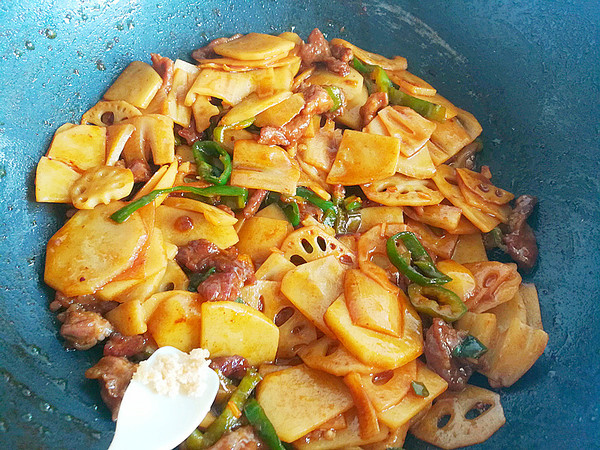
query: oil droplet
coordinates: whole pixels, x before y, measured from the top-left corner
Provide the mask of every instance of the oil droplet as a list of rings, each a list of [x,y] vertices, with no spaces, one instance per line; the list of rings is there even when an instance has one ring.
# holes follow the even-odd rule
[[[6,170],[4,166],[0,166],[0,179],[5,177],[6,175]]]
[[[112,41],[108,41],[110,42],[107,42],[105,48],[108,50],[112,49],[114,47],[114,43]]]
[[[47,38],[50,39],[55,39],[57,36],[57,34],[55,30],[48,28],[47,28],[44,33]]]
[[[7,432],[8,430],[8,428],[6,424],[3,420],[0,420],[0,432]]]
[[[28,413],[27,413],[22,416],[21,415],[22,420],[26,422],[30,422],[31,421],[33,417],[32,414]]]
[[[102,60],[97,60],[96,62],[96,66],[98,70],[102,71],[106,70],[106,68]]]
[[[22,56],[22,52],[20,50],[16,49],[13,51],[13,55],[14,54],[16,58],[20,58]]]
[[[85,13],[81,13],[81,19],[82,21],[86,21],[88,19],[88,15]]]
[[[127,28],[130,30],[132,30],[135,26],[133,21],[131,20],[130,19],[127,23]]]
[[[53,412],[54,408],[49,404],[45,402],[41,402],[39,406],[40,410],[43,412]]]
[[[63,416],[63,419],[68,422],[72,422],[73,418],[73,416],[68,414],[67,414]]]
[[[68,24],[68,22],[69,24],[72,18],[72,15],[71,14],[67,14],[64,19],[64,22]]]
[[[26,388],[22,390],[22,394],[26,397],[30,397],[32,394],[32,392],[28,389]]]
[[[115,27],[116,27],[116,29],[120,31],[124,30],[124,25],[121,23],[117,23]]]
[[[25,48],[28,50],[33,50],[35,49],[35,45],[30,41],[26,41],[25,44]]]

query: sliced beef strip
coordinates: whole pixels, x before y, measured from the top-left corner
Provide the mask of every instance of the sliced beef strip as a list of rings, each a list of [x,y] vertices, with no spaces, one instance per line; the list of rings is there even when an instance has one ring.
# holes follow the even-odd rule
[[[377,92],[370,95],[364,105],[360,109],[360,115],[362,119],[362,123],[363,127],[367,126],[375,117],[380,110],[384,108],[388,105],[388,97],[387,93],[383,92]]]
[[[331,46],[317,27],[310,34],[306,43],[302,44],[299,54],[302,60],[303,68],[307,68],[317,63],[324,63],[328,70],[341,76],[347,76],[350,72],[350,68],[348,63],[352,58],[352,50],[339,46]]]
[[[185,139],[187,144],[190,145],[194,144],[197,141],[203,139],[204,132],[198,132],[196,128],[195,122],[192,116],[189,126],[185,128],[179,125],[175,126],[176,133],[182,138]]]
[[[244,357],[237,355],[229,356],[213,357],[210,366],[213,370],[218,371],[224,376],[229,378],[240,379],[245,375],[247,370],[250,366],[248,362]]]
[[[97,312],[87,311],[79,304],[74,303],[66,311],[59,314],[58,317],[62,324],[60,330],[60,334],[65,340],[67,345],[78,350],[86,350],[94,346],[99,342],[107,338],[113,331],[112,325]]]
[[[220,440],[208,449],[212,450],[255,450],[267,448],[258,437],[251,426],[243,426],[223,436]]]
[[[101,386],[101,396],[104,402],[112,412],[112,419],[117,421],[118,412],[123,396],[138,365],[132,363],[123,357],[109,356],[105,356],[100,359],[98,363],[85,372],[85,376],[90,379],[98,379]]]
[[[126,163],[126,167],[132,171],[134,178],[135,183],[148,181],[152,175],[152,171],[149,164],[145,161],[141,159],[135,159],[130,162]]]
[[[247,204],[244,208],[241,215],[245,218],[249,218],[255,215],[263,201],[268,193],[268,190],[256,189],[250,197]]]
[[[515,206],[509,218],[509,233],[503,236],[503,242],[506,246],[506,251],[517,264],[519,268],[528,271],[532,269],[536,264],[538,253],[538,249],[535,235],[532,229],[526,222],[528,218],[532,213],[537,203],[537,198],[529,195],[522,195],[515,200]]]
[[[155,53],[151,53],[151,57],[152,65],[156,72],[160,75],[163,80],[163,83],[161,87],[167,93],[171,88],[173,80],[174,68],[174,63],[171,59],[167,58]]]
[[[144,335],[124,336],[119,333],[115,332],[109,338],[105,344],[103,352],[104,356],[115,356],[132,357],[144,351],[148,342],[148,338]]]
[[[460,344],[467,333],[456,330],[439,318],[434,318],[431,327],[427,330],[425,340],[424,351],[427,361],[427,365],[447,382],[450,390],[462,390],[466,385],[473,371],[472,366],[466,361],[460,358],[453,357],[452,352],[456,346]]]

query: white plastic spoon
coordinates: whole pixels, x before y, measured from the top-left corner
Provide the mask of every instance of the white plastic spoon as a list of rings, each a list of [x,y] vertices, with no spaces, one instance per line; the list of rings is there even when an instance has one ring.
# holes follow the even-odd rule
[[[171,450],[187,438],[207,414],[216,396],[219,385],[218,375],[206,365],[197,374],[198,378],[203,384],[203,389],[200,396],[192,396],[182,395],[168,396],[159,394],[149,387],[134,378],[126,390],[119,410],[115,434],[109,450],[130,450],[136,448],[148,450]],[[159,355],[186,355],[174,347],[161,347],[147,360],[147,364],[152,365]]]

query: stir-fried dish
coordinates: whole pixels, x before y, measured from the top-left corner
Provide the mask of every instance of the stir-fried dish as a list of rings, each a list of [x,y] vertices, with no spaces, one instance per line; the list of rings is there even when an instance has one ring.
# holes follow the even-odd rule
[[[317,28],[304,40],[290,32],[276,36],[254,33],[217,39],[191,53],[195,64],[151,54],[151,64],[133,61],[78,123],[61,125],[36,170],[36,200],[71,204],[67,222],[48,242],[44,281],[57,292],[50,306],[62,323],[60,333],[68,347],[83,350],[102,344],[104,356],[84,374],[100,383],[102,397],[117,420],[120,401],[138,365],[161,346],[172,346],[185,352],[205,348],[222,385],[210,412],[182,445],[188,449],[386,449],[402,447],[407,433],[444,449],[483,442],[506,422],[498,392],[468,384],[473,371],[482,373],[492,389],[512,386],[543,353],[548,337],[543,330],[535,285],[523,283],[518,268],[527,271],[536,264],[536,238],[526,221],[536,205],[536,197],[515,195],[493,184],[490,167],[475,165],[482,129],[476,118],[440,95],[430,84],[408,71],[405,57],[386,58],[359,48],[341,38],[327,41]],[[491,247],[506,252],[517,264],[487,260]]]

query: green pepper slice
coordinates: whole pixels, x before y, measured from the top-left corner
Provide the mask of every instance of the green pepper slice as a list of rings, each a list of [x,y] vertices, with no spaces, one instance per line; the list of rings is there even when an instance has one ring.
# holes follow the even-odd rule
[[[361,198],[356,196],[357,195],[353,195],[349,197],[348,197],[343,200],[343,204],[346,211],[354,211],[360,209],[362,206],[362,200]]]
[[[240,419],[235,413],[229,405],[241,412],[255,387],[260,382],[262,378],[255,369],[250,369],[242,379],[236,390],[231,396],[226,407],[216,420],[210,425],[204,433],[201,433],[196,430],[186,441],[186,447],[190,450],[198,450],[208,448],[218,441],[224,434],[230,431],[240,423]]]
[[[148,194],[128,204],[111,215],[110,218],[117,223],[121,223],[127,220],[134,212],[150,203],[163,194],[168,194],[179,191],[188,192],[205,197],[222,196],[239,198],[244,205],[247,201],[248,197],[248,189],[235,186],[212,186],[201,188],[190,186],[175,186],[171,188],[160,189],[152,191]]]
[[[250,399],[244,408],[244,412],[249,422],[255,429],[262,440],[266,443],[270,450],[287,450],[277,435],[274,427],[262,408],[256,399]]]
[[[429,392],[427,388],[424,383],[416,381],[411,381],[411,386],[415,395],[422,397],[427,397],[429,396]]]
[[[412,284],[408,286],[408,293],[410,301],[419,312],[432,317],[440,318],[447,322],[454,322],[464,315],[468,309],[457,294],[447,289],[440,286],[423,286],[416,284]]]
[[[414,233],[408,231],[404,231],[396,234],[388,239],[386,246],[387,253],[391,263],[403,274],[411,281],[423,286],[445,284],[453,279],[438,270],[430,256],[418,240]],[[408,251],[408,254],[400,254],[396,245],[398,239],[403,242]]]
[[[351,62],[352,67],[356,70],[363,75],[368,75],[372,73],[376,66],[365,63],[358,59],[359,58],[354,57]]]
[[[224,140],[224,132],[229,129],[234,130],[238,130],[246,128],[253,124],[256,118],[250,118],[230,125],[224,125],[218,126],[214,129],[212,134],[214,141],[219,142],[217,143],[223,144]]]
[[[197,141],[192,147],[194,157],[197,167],[198,174],[207,182],[217,185],[223,185],[228,182],[232,171],[232,162],[231,157],[227,151],[216,142],[212,141]],[[222,169],[218,167],[218,160],[222,166]]]
[[[452,356],[463,358],[472,358],[477,359],[479,358],[488,351],[488,348],[475,337],[469,334],[462,341],[462,342],[455,347],[452,352]]]
[[[405,93],[399,89],[393,87],[388,90],[389,103],[393,105],[405,106],[409,107],[424,117],[433,120],[440,122],[445,121],[446,109],[445,107],[428,101],[417,98]]]
[[[322,86],[323,88],[328,94],[333,101],[333,107],[328,112],[334,112],[338,110],[342,106],[343,102],[343,94],[340,88],[336,86]]]
[[[389,93],[394,87],[393,83],[388,76],[385,70],[379,66],[375,66],[375,67],[371,75],[376,86],[378,91],[381,92]]]
[[[296,195],[303,198],[318,207],[325,212],[326,211],[334,206],[334,203],[330,201],[324,200],[311,190],[305,187],[299,186],[296,190]]]
[[[295,227],[300,224],[300,214],[298,205],[295,201],[291,201],[293,202],[287,203],[281,202],[281,207],[289,222]]]

